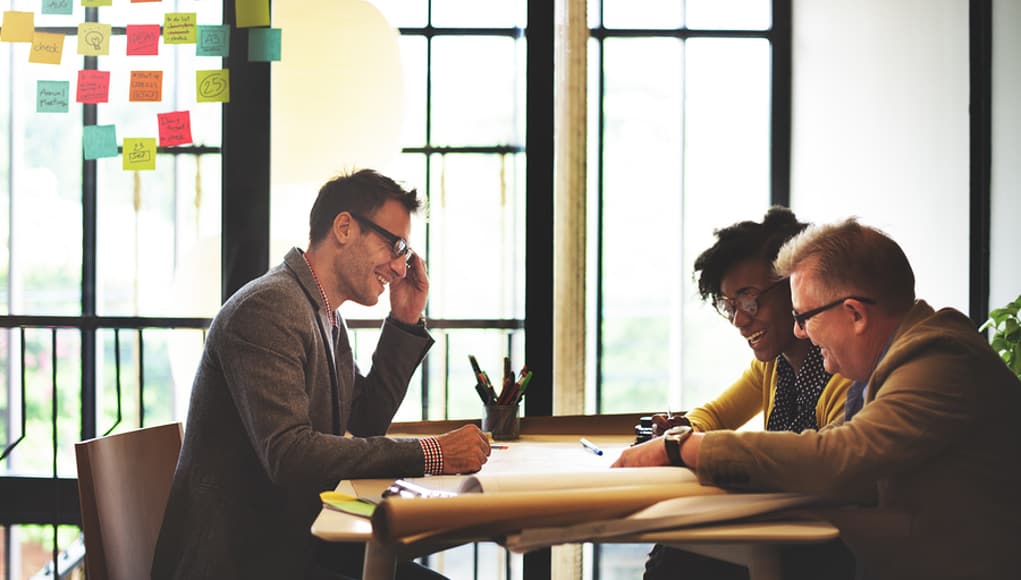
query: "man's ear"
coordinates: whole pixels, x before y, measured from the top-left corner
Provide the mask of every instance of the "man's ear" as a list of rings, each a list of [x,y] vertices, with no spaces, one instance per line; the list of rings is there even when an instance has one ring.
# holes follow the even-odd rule
[[[844,302],[843,307],[851,318],[855,334],[860,335],[864,334],[869,328],[871,320],[870,315],[864,303],[854,299],[849,299]]]
[[[354,234],[352,224],[353,219],[350,213],[346,211],[342,211],[336,215],[332,223],[331,234],[335,241],[342,246],[350,242]]]

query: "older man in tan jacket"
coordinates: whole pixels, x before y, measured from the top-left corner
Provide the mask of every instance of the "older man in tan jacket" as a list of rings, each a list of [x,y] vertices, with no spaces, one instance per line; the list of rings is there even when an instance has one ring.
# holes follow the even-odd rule
[[[856,552],[860,577],[890,579],[998,579],[1018,577],[1021,563],[1021,432],[1014,422],[1021,403],[1021,383],[1002,362],[967,317],[952,309],[935,310],[914,296],[914,274],[900,247],[883,233],[850,219],[838,224],[812,228],[787,243],[774,264],[779,274],[790,277],[796,332],[821,347],[827,370],[853,378],[845,422],[824,429],[799,433],[742,432],[679,433],[626,450],[616,462],[616,466],[683,464],[695,469],[700,482],[732,488],[808,492],[839,496],[869,491],[877,498],[875,507],[840,509],[828,514],[841,530],[841,537]]]

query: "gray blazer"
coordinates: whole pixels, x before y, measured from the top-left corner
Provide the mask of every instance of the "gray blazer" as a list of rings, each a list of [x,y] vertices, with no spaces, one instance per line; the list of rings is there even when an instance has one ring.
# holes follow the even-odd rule
[[[193,386],[184,441],[154,557],[152,576],[156,579],[290,578],[299,576],[310,559],[314,542],[309,529],[320,508],[319,491],[332,490],[341,479],[423,475],[424,459],[418,440],[384,437],[414,372],[433,342],[424,329],[419,335],[402,329],[388,320],[383,326],[369,373],[364,376],[355,363],[343,320],[336,338],[331,338],[325,305],[300,250],[293,248],[281,264],[239,290],[224,305],[212,323]]]

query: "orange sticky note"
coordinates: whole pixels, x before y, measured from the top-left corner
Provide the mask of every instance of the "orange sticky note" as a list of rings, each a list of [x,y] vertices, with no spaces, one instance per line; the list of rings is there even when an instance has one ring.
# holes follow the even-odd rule
[[[78,55],[99,56],[109,54],[109,41],[112,29],[111,25],[93,22],[84,22],[78,25]]]
[[[32,47],[29,57],[29,62],[49,64],[61,64],[62,53],[65,35],[56,33],[41,33],[35,33],[32,43]]]
[[[199,102],[229,102],[229,70],[225,69],[201,71],[203,70],[196,71],[196,100]]]
[[[127,56],[158,55],[158,50],[160,35],[160,25],[134,25],[128,24],[126,28],[127,47],[126,52]]]
[[[86,70],[79,70],[78,75],[77,96],[76,101],[82,103],[103,103],[108,102],[108,98],[110,74],[110,71]]]
[[[269,0],[235,0],[236,22],[236,27],[240,28],[249,27],[269,26],[270,22],[270,17]]]
[[[5,11],[3,14],[2,29],[0,29],[0,41],[9,42],[32,42],[34,34],[34,12],[10,11]]]
[[[155,170],[155,163],[157,150],[156,138],[125,138],[122,147],[123,154],[122,163],[122,168],[127,171],[130,170]]]
[[[166,13],[164,19],[163,37],[165,44],[195,44],[197,33],[197,17],[196,13]]]
[[[159,131],[159,145],[163,147],[167,147],[192,143],[192,137],[190,127],[190,111],[177,111],[175,112],[163,113],[157,114]]]
[[[162,85],[163,71],[131,71],[130,75],[129,96],[129,102],[158,102],[162,100]]]

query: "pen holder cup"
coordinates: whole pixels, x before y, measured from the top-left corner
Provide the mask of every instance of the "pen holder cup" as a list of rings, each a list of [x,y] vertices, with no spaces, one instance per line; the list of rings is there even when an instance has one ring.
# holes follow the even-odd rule
[[[520,435],[520,428],[519,405],[485,405],[485,413],[482,419],[482,430],[491,433],[493,440],[511,440],[518,439]]]

